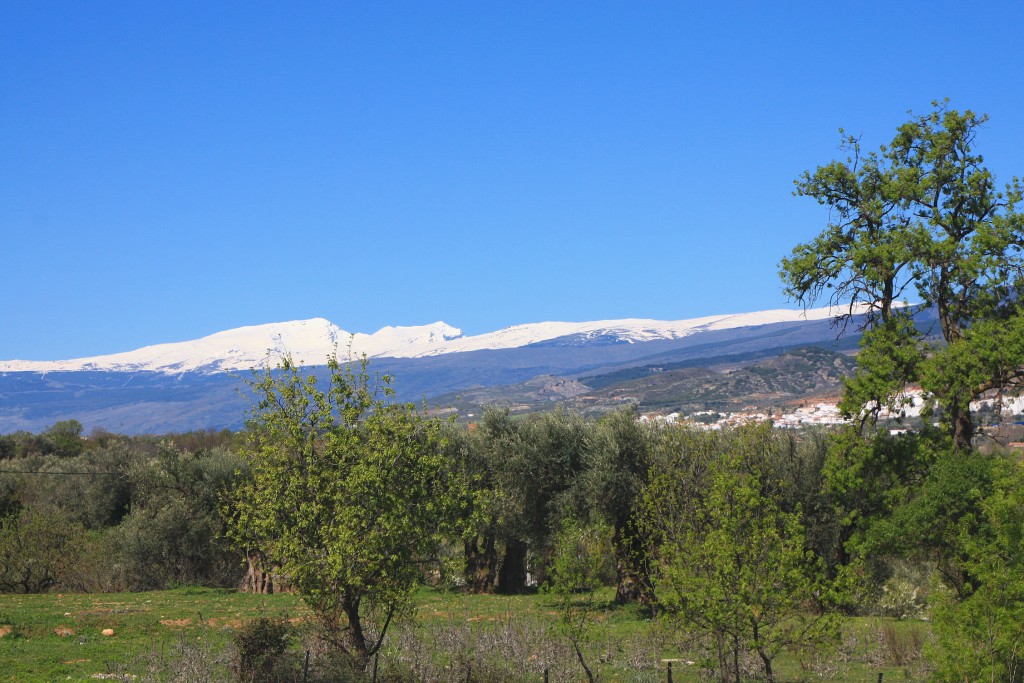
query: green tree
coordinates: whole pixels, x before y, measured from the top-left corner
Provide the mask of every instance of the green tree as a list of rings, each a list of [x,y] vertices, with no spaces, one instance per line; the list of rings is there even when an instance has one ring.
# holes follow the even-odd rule
[[[944,443],[918,442],[915,446],[922,451],[932,451],[925,456],[931,462],[927,472],[920,480],[901,486],[893,486],[887,495],[893,506],[886,514],[875,518],[865,528],[858,550],[858,556],[873,559],[899,557],[907,558],[920,565],[934,567],[944,584],[961,597],[967,596],[978,579],[971,574],[971,564],[965,542],[966,538],[987,533],[982,510],[985,499],[993,492],[994,480],[1001,466],[1001,459],[982,454],[966,459],[946,439]]]
[[[515,420],[505,409],[487,409],[479,427],[474,433],[472,467],[477,488],[484,489],[476,500],[481,509],[465,535],[467,580],[476,590],[485,590],[497,574],[497,592],[513,594],[527,591],[527,565],[538,581],[544,581],[554,536],[562,519],[575,507],[582,507],[580,480],[589,463],[592,425],[578,414],[562,409]]]
[[[832,503],[837,529],[836,549],[838,554],[836,561],[845,566],[869,559],[876,570],[883,554],[888,557],[891,547],[881,548],[876,541],[868,542],[867,538],[875,525],[889,519],[895,510],[912,498],[942,452],[950,447],[949,437],[934,430],[896,435],[883,430],[866,439],[855,430],[843,430],[834,434],[824,467],[822,487],[825,498]]]
[[[390,377],[381,376],[373,382],[365,360],[344,366],[332,357],[326,386],[321,388],[317,378],[286,360],[278,371],[265,371],[251,383],[257,399],[249,424],[250,441],[243,450],[252,475],[233,491],[231,534],[242,545],[258,547],[310,607],[330,641],[361,667],[380,647],[394,615],[410,606],[410,595],[421,574],[421,564],[430,560],[444,531],[453,497],[438,443],[443,436],[440,422],[421,417],[413,405],[390,402]]]
[[[79,421],[73,419],[55,423],[40,435],[50,442],[54,453],[61,457],[73,457],[79,455],[85,446],[82,438],[83,426]]]
[[[807,549],[799,512],[783,511],[777,484],[768,480],[758,463],[769,433],[762,427],[738,431],[727,449],[710,460],[701,491],[682,484],[671,474],[657,476],[645,494],[644,521],[661,540],[655,584],[658,606],[688,626],[712,638],[716,645],[718,670],[722,681],[741,681],[741,656],[749,652],[759,657],[766,680],[774,681],[773,660],[784,648],[813,648],[836,638],[836,615],[813,610],[813,604],[827,603],[834,587],[824,579],[824,564]]]
[[[963,681],[1001,681],[1012,683],[1024,682],[1024,531],[1024,518],[1020,515],[1024,502],[1024,470],[1016,458],[1000,458],[993,462],[994,481],[992,489],[977,508],[977,519],[972,517],[961,520],[957,545],[964,550],[966,574],[973,578],[963,588],[962,595],[950,594],[940,601],[934,612],[934,627],[938,647],[931,653],[937,665],[935,680],[953,683]]]
[[[556,631],[570,641],[573,646],[577,659],[591,683],[598,679],[599,675],[587,661],[585,650],[587,643],[593,638],[594,614],[598,607],[596,591],[614,579],[610,529],[599,525],[583,526],[574,518],[566,518],[556,536],[547,592],[553,597],[560,617]]]
[[[892,142],[876,152],[864,153],[857,138],[842,134],[849,157],[803,174],[796,182],[796,194],[811,197],[830,209],[830,223],[816,239],[796,247],[779,265],[786,292],[806,306],[825,296],[830,304],[843,307],[840,318],[848,322],[859,311],[867,314],[858,371],[848,386],[845,409],[852,414],[889,405],[896,408],[906,384],[918,382],[940,402],[957,448],[969,449],[976,427],[968,404],[986,391],[1005,387],[1024,377],[1024,342],[1009,332],[998,337],[1012,343],[992,345],[992,336],[1003,329],[1022,329],[1020,293],[1024,271],[1024,216],[1015,210],[1022,197],[1022,183],[1014,177],[1002,192],[974,147],[979,129],[988,121],[987,116],[953,110],[944,102],[901,126]],[[898,305],[912,294],[936,313],[942,346],[931,346],[911,320],[911,311]]]
[[[647,542],[636,520],[636,513],[643,490],[649,481],[652,461],[651,449],[659,435],[652,432],[652,428],[640,422],[636,407],[632,406],[604,415],[598,424],[590,465],[585,476],[591,506],[612,528],[617,580],[616,602],[620,604],[636,601],[646,604],[653,600],[648,569]]]

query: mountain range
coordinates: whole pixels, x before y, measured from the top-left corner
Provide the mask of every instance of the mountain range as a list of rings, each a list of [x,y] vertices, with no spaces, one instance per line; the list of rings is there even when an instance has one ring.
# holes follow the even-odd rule
[[[149,346],[129,352],[69,360],[49,361],[12,360],[0,362],[0,372],[109,371],[125,372],[152,371],[174,374],[193,371],[206,373],[245,370],[269,364],[275,365],[288,353],[294,361],[308,365],[322,365],[333,352],[373,358],[419,358],[472,351],[510,349],[552,342],[580,346],[674,340],[711,331],[761,326],[778,323],[814,321],[833,318],[830,308],[804,310],[775,310],[673,321],[629,319],[588,322],[549,322],[517,325],[481,335],[465,336],[462,331],[443,322],[411,327],[385,327],[371,334],[347,332],[324,318],[234,328],[195,340]]]
[[[671,407],[685,398],[671,386],[692,387],[695,367],[726,373],[810,345],[841,356],[856,343],[856,334],[838,340],[831,309],[776,310],[669,321],[638,319],[523,324],[472,337],[443,322],[413,327],[386,327],[371,334],[347,332],[324,318],[236,328],[191,341],[153,345],[123,353],[58,361],[0,360],[0,433],[20,430],[38,431],[59,420],[76,418],[87,427],[130,433],[160,432],[242,427],[249,404],[245,380],[254,368],[275,367],[285,355],[319,373],[331,353],[343,358],[367,355],[373,369],[395,375],[401,399],[423,401],[437,410],[458,412],[464,417],[488,403],[507,404],[518,410],[536,409],[555,401],[575,401],[590,410],[601,410],[629,400],[645,405],[645,387],[657,386],[657,407]],[[815,358],[831,368],[847,367],[833,359]],[[687,372],[692,380],[672,382],[672,373]],[[658,373],[658,382],[639,381]],[[589,403],[579,397],[596,396]]]

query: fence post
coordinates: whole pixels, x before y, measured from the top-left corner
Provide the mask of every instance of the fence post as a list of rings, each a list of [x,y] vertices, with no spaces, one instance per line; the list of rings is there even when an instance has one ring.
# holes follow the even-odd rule
[[[303,672],[302,682],[307,683],[308,679],[308,673],[310,657],[310,651],[306,650],[304,659]]]
[[[546,666],[543,673],[543,679],[544,683],[549,683],[549,670]]]
[[[660,660],[660,662],[666,664],[667,672],[667,683],[673,683],[673,664],[683,660],[676,658],[665,658]]]
[[[879,672],[878,676],[877,683],[883,683],[884,672]]]

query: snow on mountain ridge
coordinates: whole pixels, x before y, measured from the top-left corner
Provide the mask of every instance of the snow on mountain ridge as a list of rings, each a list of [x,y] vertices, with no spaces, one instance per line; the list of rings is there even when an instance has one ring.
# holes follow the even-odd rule
[[[381,355],[386,351],[424,345],[428,346],[442,343],[464,337],[461,330],[448,325],[441,320],[430,325],[409,327],[401,326],[387,326],[372,334],[356,333],[352,338],[353,349],[360,349],[368,355]]]
[[[107,370],[122,371],[153,370],[171,373],[177,373],[201,369],[212,372],[245,369],[261,366],[269,356],[277,360],[290,352],[297,361],[323,363],[334,344],[348,337],[348,333],[322,317],[308,320],[240,327],[212,334],[193,341],[158,344],[127,352],[87,358],[57,361],[14,361],[0,362],[0,371],[43,371]]]
[[[630,343],[681,338],[697,332],[788,322],[826,319],[836,314],[831,308],[801,310],[780,309],[760,312],[713,316],[677,321],[661,321],[650,319],[626,319],[585,322],[547,322],[516,325],[490,333],[466,337],[461,331],[441,321],[423,326],[387,326],[373,333],[350,333],[323,318],[241,327],[212,334],[197,340],[148,346],[132,351],[88,358],[57,361],[0,360],[0,372],[28,371],[45,372],[86,370],[157,371],[173,374],[190,371],[215,372],[242,370],[276,363],[288,353],[294,361],[309,365],[321,365],[336,351],[341,356],[365,354],[369,357],[411,358],[488,349],[508,349],[575,335],[587,338],[611,336]]]

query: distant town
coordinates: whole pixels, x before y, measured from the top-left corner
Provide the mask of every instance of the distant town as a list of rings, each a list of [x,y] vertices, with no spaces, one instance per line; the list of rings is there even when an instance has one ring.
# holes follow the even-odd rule
[[[755,407],[734,412],[720,412],[712,410],[705,410],[684,414],[675,411],[667,414],[647,413],[640,416],[640,421],[683,425],[706,430],[717,430],[755,423],[771,422],[774,427],[784,429],[796,429],[817,426],[831,426],[847,424],[853,421],[843,416],[839,408],[837,399],[832,398],[802,404],[788,411],[766,412],[764,408]],[[1024,426],[1024,396],[1000,396],[994,395],[971,403],[971,409],[989,417],[985,425],[990,433],[1022,431],[1011,428]],[[889,433],[896,434],[911,431],[921,424],[922,414],[926,401],[920,389],[913,389],[900,398],[902,406],[897,414],[884,407],[879,413],[879,418],[890,425]],[[1018,441],[1011,441],[1008,445],[1017,445]]]

